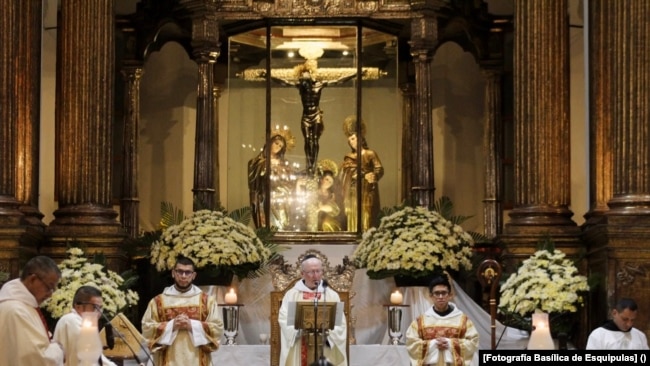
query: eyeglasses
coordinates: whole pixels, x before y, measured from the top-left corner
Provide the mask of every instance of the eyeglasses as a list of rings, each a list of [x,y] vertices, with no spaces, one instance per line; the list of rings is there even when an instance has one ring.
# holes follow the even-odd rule
[[[40,275],[36,273],[31,273],[34,274],[39,281],[46,287],[49,293],[52,293],[56,291],[58,284],[53,286],[44,281],[44,280]]]
[[[190,276],[195,273],[193,272],[195,271],[181,270],[175,269],[174,272],[178,275],[183,277]]]
[[[430,294],[434,297],[445,297],[450,294],[446,291],[435,291]]]
[[[311,271],[302,271],[303,274],[311,276],[318,275],[323,273],[323,270],[313,270]]]

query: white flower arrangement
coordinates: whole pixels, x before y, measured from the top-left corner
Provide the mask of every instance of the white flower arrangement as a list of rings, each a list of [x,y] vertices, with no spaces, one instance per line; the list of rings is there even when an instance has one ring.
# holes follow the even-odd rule
[[[223,212],[214,210],[199,210],[176,225],[172,225],[164,229],[160,239],[153,243],[151,249],[151,262],[159,272],[173,269],[177,258],[183,256],[192,259],[198,269],[209,267],[215,267],[221,270],[230,270],[240,277],[245,277],[249,272],[257,269],[271,258],[273,253],[260,239],[252,228],[227,216]]]
[[[567,320],[554,322],[552,318],[560,318],[564,314],[576,313],[584,301],[583,296],[590,288],[586,277],[578,274],[578,270],[572,261],[566,257],[562,251],[553,249],[543,249],[536,252],[529,258],[523,261],[517,272],[513,273],[500,288],[499,312],[516,317],[513,324],[522,323],[522,319],[527,319],[537,309],[551,314],[551,329],[560,332],[570,330],[572,324]]]
[[[464,231],[462,227],[445,218],[436,211],[432,211],[424,207],[406,207],[388,216],[382,217],[379,227],[369,229],[364,233],[361,241],[353,255],[358,267],[367,269],[367,273],[370,278],[377,279],[398,275],[414,277],[421,277],[437,272],[452,270],[471,269],[472,265],[471,260],[474,241],[469,233]]]
[[[61,262],[58,266],[61,271],[61,280],[57,289],[50,298],[43,305],[53,318],[57,319],[69,312],[73,307],[72,301],[78,288],[85,285],[94,286],[102,291],[103,308],[111,317],[127,308],[138,304],[139,298],[137,293],[129,289],[121,289],[125,281],[120,275],[113,271],[106,269],[103,264],[89,262],[82,249],[74,247],[66,251],[69,257]]]

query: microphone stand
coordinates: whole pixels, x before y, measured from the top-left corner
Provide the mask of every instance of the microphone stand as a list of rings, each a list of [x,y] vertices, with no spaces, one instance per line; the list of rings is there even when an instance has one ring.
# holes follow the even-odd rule
[[[144,366],[145,364],[141,362],[137,354],[133,348],[129,344],[122,333],[113,328],[114,334],[118,336],[129,349],[139,366]],[[99,306],[94,304],[90,304],[95,307],[95,310],[99,312],[106,323],[105,327],[112,327],[110,321]],[[150,354],[146,349],[141,346],[141,348],[144,352],[152,366],[156,366]],[[130,334],[133,336],[137,339],[134,334]],[[126,328],[130,331],[130,329]],[[107,342],[108,344],[108,339]]]
[[[309,366],[333,366],[333,364],[328,361],[324,355],[325,343],[326,345],[325,320],[321,324],[321,333],[322,340],[321,349],[321,355],[322,356],[318,357],[317,334],[317,330],[315,333],[315,345],[314,343],[315,351],[315,361]],[[325,315],[325,309],[327,282],[322,280],[321,284],[323,288],[323,298],[322,305],[323,312]],[[318,327],[317,318],[318,309],[317,308],[317,303],[315,303],[315,317],[316,327]]]

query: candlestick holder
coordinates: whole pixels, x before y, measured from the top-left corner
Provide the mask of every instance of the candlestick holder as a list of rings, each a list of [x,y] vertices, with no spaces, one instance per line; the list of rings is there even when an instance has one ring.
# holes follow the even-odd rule
[[[224,334],[226,338],[226,345],[232,346],[237,344],[235,340],[238,334],[239,314],[240,307],[245,306],[242,304],[228,304],[222,305],[222,309],[224,328]]]
[[[411,305],[398,305],[390,304],[388,305],[383,305],[387,308],[388,316],[388,333],[390,340],[390,345],[399,345],[401,339],[403,335],[402,328],[402,320],[403,312],[402,308],[408,307]]]

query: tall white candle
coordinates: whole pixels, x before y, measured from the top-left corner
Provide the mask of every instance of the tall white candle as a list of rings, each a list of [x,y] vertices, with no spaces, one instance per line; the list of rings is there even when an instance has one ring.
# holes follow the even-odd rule
[[[97,361],[102,352],[102,344],[99,335],[97,323],[97,314],[94,312],[85,312],[81,314],[82,316],[82,324],[77,342],[77,356],[82,366],[88,366],[96,364]]]

